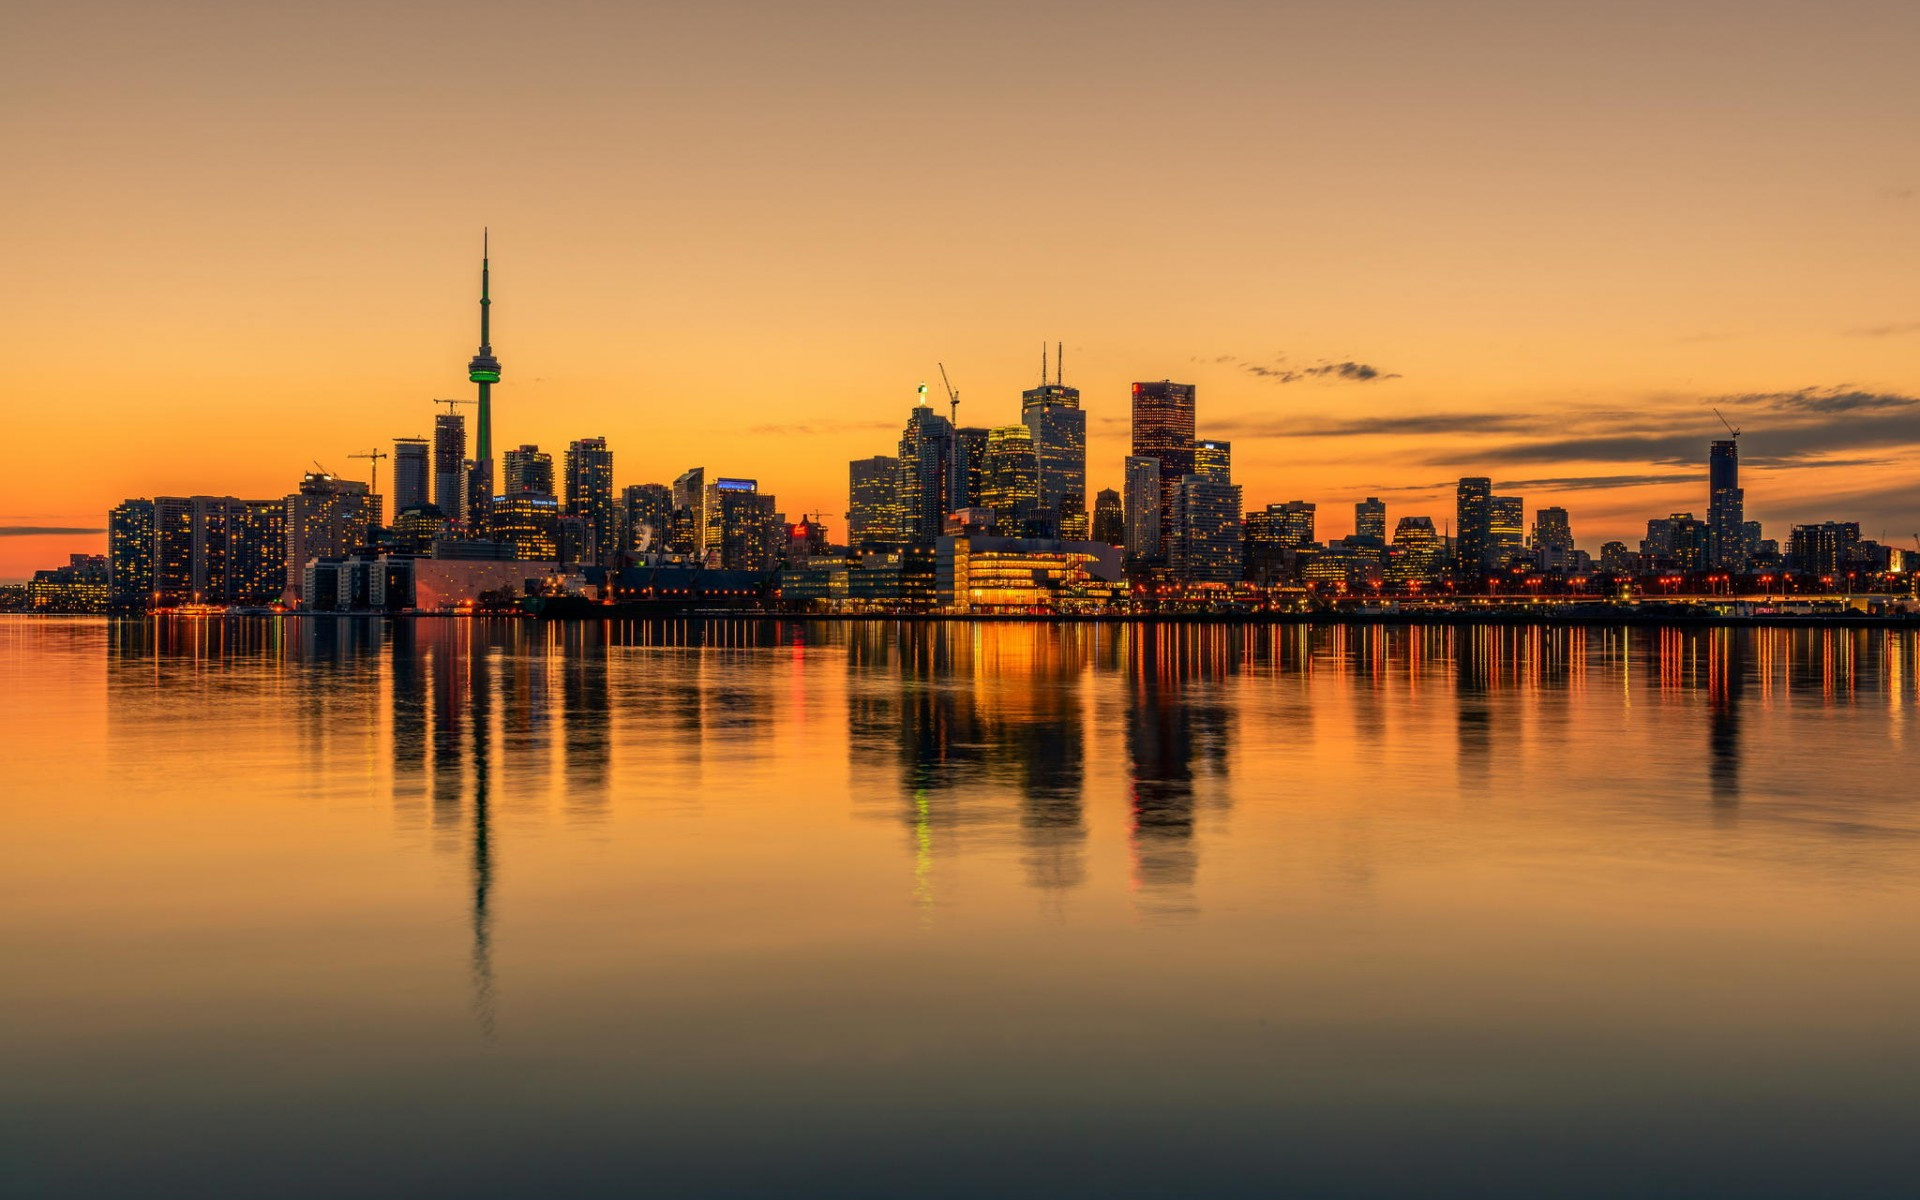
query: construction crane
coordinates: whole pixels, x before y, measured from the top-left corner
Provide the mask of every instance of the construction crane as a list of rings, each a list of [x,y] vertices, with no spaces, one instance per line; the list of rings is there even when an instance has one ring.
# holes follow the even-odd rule
[[[1741,434],[1741,430],[1730,423],[1716,406],[1712,410],[1716,416],[1728,430],[1733,439],[1737,440]]]
[[[391,457],[385,452],[376,449],[365,453],[353,453],[347,456],[351,458],[370,459],[371,463],[372,481],[369,489],[373,495],[378,495],[377,477],[379,460]]]
[[[431,402],[438,404],[444,404],[449,406],[448,415],[453,415],[455,410],[453,406],[462,404],[471,405],[479,403],[474,399],[436,399]]]
[[[957,428],[957,408],[960,401],[959,393],[954,389],[949,381],[943,362],[939,366],[944,386],[949,395],[950,407],[950,420]]]

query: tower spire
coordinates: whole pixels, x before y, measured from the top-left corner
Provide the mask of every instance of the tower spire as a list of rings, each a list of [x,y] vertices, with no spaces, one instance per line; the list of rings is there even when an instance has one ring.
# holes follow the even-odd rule
[[[490,337],[490,230],[483,226],[482,284],[480,302],[480,346],[469,364],[469,378],[478,389],[476,442],[473,473],[469,481],[469,519],[476,529],[484,530],[490,516],[493,493],[493,463],[491,425],[491,386],[500,380],[500,365],[492,351]]]

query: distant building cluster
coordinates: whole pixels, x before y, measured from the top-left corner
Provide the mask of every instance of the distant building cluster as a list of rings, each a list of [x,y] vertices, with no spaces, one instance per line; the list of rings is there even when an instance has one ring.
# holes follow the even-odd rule
[[[1650,520],[1638,547],[1608,541],[1595,557],[1578,548],[1566,508],[1527,508],[1485,476],[1459,479],[1451,515],[1396,515],[1376,496],[1355,503],[1352,535],[1321,540],[1313,501],[1292,498],[1249,510],[1234,478],[1231,442],[1198,436],[1196,386],[1164,379],[1131,385],[1131,441],[1116,482],[1088,501],[1087,416],[1079,389],[1066,385],[1057,347],[1007,425],[959,425],[959,394],[948,385],[944,415],[921,384],[893,451],[849,463],[845,542],[834,543],[821,513],[790,518],[758,481],[690,467],[668,481],[617,486],[613,451],[603,436],[572,440],[560,460],[532,443],[492,453],[492,391],[502,374],[491,344],[490,260],[482,253],[480,347],[467,366],[475,398],[440,400],[430,437],[396,437],[391,452],[370,450],[371,482],[308,471],[284,497],[201,495],[127,499],[109,513],[107,556],[80,556],[0,595],[0,607],[52,613],[210,608],[443,612],[520,605],[530,596],[561,602],[833,612],[1053,613],[1297,607],[1344,597],[1458,598],[1520,594],[1725,593],[1751,589],[1910,590],[1920,555],[1862,539],[1857,522],[1794,525],[1783,546],[1746,518],[1736,431],[1709,446],[1705,520],[1683,512]],[[390,518],[378,488],[380,461],[392,459]],[[477,406],[472,452],[463,405]]]

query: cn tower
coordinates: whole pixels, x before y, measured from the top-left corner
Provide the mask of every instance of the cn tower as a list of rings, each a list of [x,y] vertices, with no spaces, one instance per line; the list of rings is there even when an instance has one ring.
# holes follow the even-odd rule
[[[480,307],[480,343],[478,351],[469,364],[469,379],[478,386],[477,434],[473,474],[469,482],[469,521],[475,528],[483,530],[489,525],[493,495],[493,458],[491,440],[491,386],[500,380],[500,364],[493,354],[490,342],[489,232],[483,229],[483,253]]]

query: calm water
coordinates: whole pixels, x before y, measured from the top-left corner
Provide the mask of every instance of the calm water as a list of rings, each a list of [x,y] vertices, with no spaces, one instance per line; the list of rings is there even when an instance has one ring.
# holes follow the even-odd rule
[[[1917,645],[1911,633],[773,624],[569,626],[447,621],[121,624],[0,620],[0,721],[6,825],[0,868],[0,1188],[10,1196],[1911,1195],[1920,1099],[1920,821],[1913,802]]]

